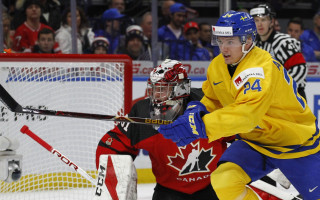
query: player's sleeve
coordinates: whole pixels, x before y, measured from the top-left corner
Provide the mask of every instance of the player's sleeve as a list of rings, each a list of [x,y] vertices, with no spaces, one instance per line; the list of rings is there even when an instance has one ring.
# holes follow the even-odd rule
[[[238,89],[236,91],[235,101],[224,107],[208,114],[204,115],[202,119],[204,120],[206,132],[210,142],[218,139],[222,137],[228,137],[234,135],[238,133],[246,133],[250,132],[257,127],[260,121],[267,111],[271,104],[274,93],[275,92],[271,92],[273,87],[275,87],[274,83],[276,78],[274,74],[271,75],[272,68],[276,68],[272,66],[272,62],[271,60],[267,66],[263,67],[264,71],[264,78],[252,77],[248,78],[246,82]]]
[[[306,78],[307,76],[308,71],[307,70],[307,66],[303,56],[302,53],[296,53],[296,54],[292,56],[289,60],[290,61],[292,61],[288,70],[289,75],[295,80],[298,85],[302,84]],[[286,61],[285,65],[287,63]],[[287,67],[289,65],[288,63]]]
[[[101,139],[98,144],[96,151],[96,165],[98,168],[98,164],[100,155],[105,154],[113,154],[126,155],[130,155],[133,159],[134,160],[138,154],[139,151],[131,145],[131,141],[125,134],[121,132],[118,126],[120,125],[118,125],[112,130],[106,133]]]
[[[99,158],[101,154],[107,154],[130,155],[134,161],[139,151],[138,147],[137,147],[133,145],[135,138],[139,135],[140,135],[140,130],[137,126],[137,124],[125,122],[119,122],[114,128],[106,133],[101,139],[98,144],[98,146],[96,152],[96,163],[98,167]],[[139,103],[134,104],[130,111],[128,115],[129,117],[133,117],[138,116],[138,111],[140,107],[141,109],[141,101],[137,102]]]
[[[299,85],[303,83],[307,75],[307,69],[306,62],[302,53],[301,47],[301,43],[295,39],[293,38],[288,38],[287,37],[286,42],[282,42],[287,45],[283,46],[278,47],[280,48],[284,48],[280,51],[285,52],[286,52],[287,55],[283,55],[283,59],[287,57],[287,59],[284,59],[284,65],[283,63],[284,68],[288,71],[289,74],[296,82]],[[280,52],[278,55],[282,55]]]

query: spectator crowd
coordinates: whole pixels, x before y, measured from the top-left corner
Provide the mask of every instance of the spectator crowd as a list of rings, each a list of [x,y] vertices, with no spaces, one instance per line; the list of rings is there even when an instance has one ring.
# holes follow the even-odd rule
[[[57,0],[17,0],[13,1],[3,1],[4,7],[2,18],[3,24],[3,39],[4,49],[9,49],[17,53],[57,53],[70,54],[75,52],[79,54],[127,54],[134,60],[152,60],[152,15],[150,10],[143,13],[137,19],[126,14],[126,4],[125,0],[109,0],[107,9],[99,15],[98,19],[93,20],[88,17],[84,9],[79,6],[76,9],[76,45],[77,49],[73,51],[72,38],[72,19],[70,6],[65,1]],[[182,3],[183,1],[164,0],[159,2],[161,7],[158,22],[158,41],[157,46],[159,50],[158,60],[163,60],[167,58],[178,60],[207,61],[211,60],[219,54],[219,48],[211,44],[211,27],[214,23],[210,24],[205,21],[201,22],[197,11]],[[320,11],[314,15],[313,22],[313,29],[305,29],[302,18],[296,17],[290,19],[287,26],[286,33],[300,42],[302,54],[307,62],[316,62],[320,61]],[[273,24],[274,31],[283,32],[285,27],[281,27],[276,17]]]

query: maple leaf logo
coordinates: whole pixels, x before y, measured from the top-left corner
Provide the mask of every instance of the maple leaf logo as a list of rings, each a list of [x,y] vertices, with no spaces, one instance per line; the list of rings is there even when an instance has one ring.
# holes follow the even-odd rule
[[[200,141],[199,141],[195,143],[196,144],[191,143],[188,145],[181,147],[177,148],[179,149],[179,153],[177,153],[173,156],[168,156],[169,161],[171,162],[167,164],[167,165],[179,171],[179,175],[181,176],[188,175],[193,173],[206,172],[210,172],[209,168],[208,167],[211,162],[216,156],[215,154],[212,154],[212,148],[214,147],[207,148],[209,149],[200,148]]]

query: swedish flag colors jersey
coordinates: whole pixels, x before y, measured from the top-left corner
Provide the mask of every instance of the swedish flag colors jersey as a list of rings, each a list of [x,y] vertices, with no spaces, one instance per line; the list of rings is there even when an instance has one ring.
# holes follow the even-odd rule
[[[210,113],[203,117],[209,141],[236,134],[252,147],[261,153],[268,156],[282,159],[303,157],[320,151],[319,140],[319,133],[316,118],[311,111],[306,102],[297,92],[297,84],[288,74],[284,67],[267,52],[255,46],[238,65],[232,77],[230,77],[227,66],[224,61],[222,54],[213,59],[209,66],[207,73],[207,79],[203,84],[203,91],[205,95],[201,101],[207,108]]]

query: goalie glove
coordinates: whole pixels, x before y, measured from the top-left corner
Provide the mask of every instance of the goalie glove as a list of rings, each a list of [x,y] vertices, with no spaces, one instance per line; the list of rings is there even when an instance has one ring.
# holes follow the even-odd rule
[[[174,122],[168,125],[161,125],[158,130],[165,138],[170,139],[174,142],[179,146],[184,146],[192,142],[197,139],[202,138],[207,138],[205,130],[205,126],[202,120],[203,115],[208,113],[205,106],[201,102],[197,101],[191,101],[188,105],[183,115],[179,116]]]
[[[209,113],[204,105],[199,101],[192,101],[190,102],[189,102],[185,111],[184,110],[184,114],[187,114],[197,112],[204,112],[204,114],[202,115]]]

